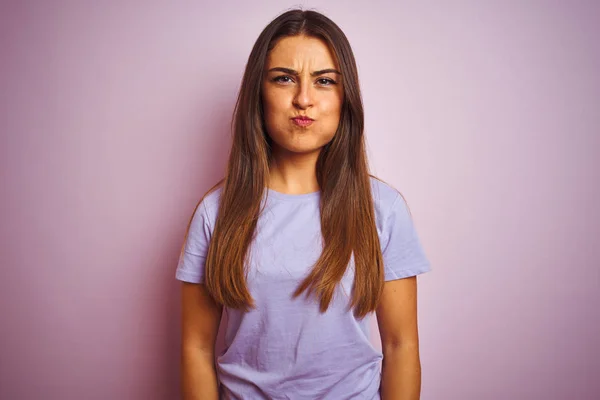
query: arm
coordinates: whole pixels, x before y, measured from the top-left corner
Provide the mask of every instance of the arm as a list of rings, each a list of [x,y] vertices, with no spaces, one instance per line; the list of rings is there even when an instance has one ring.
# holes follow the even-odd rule
[[[182,287],[182,352],[181,356],[182,380],[182,399],[187,400],[195,400],[199,399],[218,400],[218,381],[215,366],[214,347],[223,308],[214,302],[203,284],[183,282]]]
[[[381,337],[383,354],[381,393],[382,400],[419,400],[421,384],[421,369],[419,351],[417,320],[417,291],[416,276],[404,278],[385,282],[380,304],[376,312]]]

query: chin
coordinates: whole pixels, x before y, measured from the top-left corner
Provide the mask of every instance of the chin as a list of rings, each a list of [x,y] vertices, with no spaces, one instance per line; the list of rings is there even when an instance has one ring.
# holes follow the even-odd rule
[[[280,151],[299,154],[308,154],[318,152],[333,139],[333,136],[325,138],[321,136],[317,137],[316,133],[311,134],[308,130],[306,133],[299,134],[294,132],[287,135],[271,136],[272,141],[274,146]]]
[[[299,154],[308,153],[312,153],[320,150],[322,146],[308,145],[296,145],[288,143],[284,144],[278,143],[276,146],[277,150],[289,153],[295,153]]]
[[[321,152],[322,146],[319,147],[292,147],[285,149],[292,153],[299,154],[309,154]]]

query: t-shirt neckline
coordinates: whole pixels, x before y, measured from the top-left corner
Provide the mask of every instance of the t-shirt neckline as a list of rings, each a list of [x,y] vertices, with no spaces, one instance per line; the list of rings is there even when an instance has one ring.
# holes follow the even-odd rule
[[[300,201],[318,198],[321,192],[319,191],[301,194],[289,194],[276,191],[270,188],[267,188],[268,196],[279,200],[292,201]]]

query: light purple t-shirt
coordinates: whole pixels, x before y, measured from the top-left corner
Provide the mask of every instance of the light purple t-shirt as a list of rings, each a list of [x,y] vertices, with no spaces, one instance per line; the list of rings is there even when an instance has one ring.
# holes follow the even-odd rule
[[[248,312],[224,308],[228,316],[225,337],[225,351],[217,356],[217,371],[221,385],[222,399],[333,399],[379,399],[382,353],[373,347],[369,338],[372,313],[358,321],[347,308],[353,280],[354,257],[326,313],[320,314],[317,301],[313,298],[306,299],[304,293],[292,300],[292,294],[299,283],[317,260],[322,249],[319,202],[320,192],[297,195],[286,194],[267,189],[266,206],[258,221],[256,236],[250,247],[250,260],[247,284],[257,307]],[[386,281],[413,276],[432,270],[425,254],[404,200],[394,188],[371,177],[377,229],[380,238]],[[176,276],[178,280],[196,283],[203,282],[204,263],[218,210],[221,188],[205,196],[193,217],[184,251],[177,267]]]

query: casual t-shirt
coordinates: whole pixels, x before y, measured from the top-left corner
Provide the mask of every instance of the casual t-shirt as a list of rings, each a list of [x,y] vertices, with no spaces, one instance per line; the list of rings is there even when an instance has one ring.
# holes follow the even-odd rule
[[[255,238],[251,244],[247,285],[257,307],[246,312],[224,307],[227,317],[224,352],[217,355],[217,369],[222,399],[332,399],[379,399],[382,354],[370,342],[369,329],[374,312],[359,320],[348,309],[353,278],[354,261],[353,257],[327,311],[321,315],[317,299],[312,296],[307,298],[304,293],[294,299],[292,294],[317,260],[322,249],[319,202],[320,192],[296,195],[286,194],[267,188],[263,199],[266,205],[258,220]],[[377,225],[384,262],[385,281],[414,276],[431,270],[406,204],[399,192],[385,183],[370,177]],[[192,219],[186,243],[175,273],[178,280],[196,283],[203,283],[205,259],[218,210],[220,188],[205,196]]]

